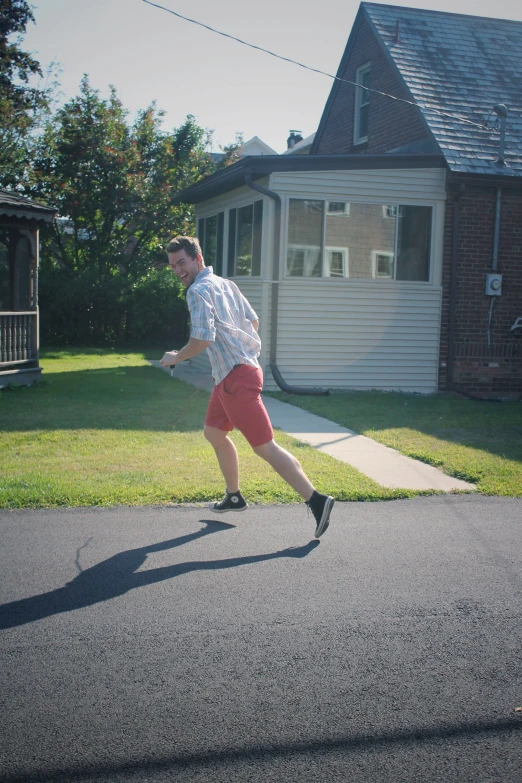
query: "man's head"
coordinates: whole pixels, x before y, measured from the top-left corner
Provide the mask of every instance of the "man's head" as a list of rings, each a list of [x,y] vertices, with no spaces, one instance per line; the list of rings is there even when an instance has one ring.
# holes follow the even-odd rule
[[[167,247],[168,262],[170,267],[179,278],[185,287],[189,287],[194,281],[196,277],[205,267],[200,245],[198,239],[194,237],[182,236],[178,236],[171,240]]]

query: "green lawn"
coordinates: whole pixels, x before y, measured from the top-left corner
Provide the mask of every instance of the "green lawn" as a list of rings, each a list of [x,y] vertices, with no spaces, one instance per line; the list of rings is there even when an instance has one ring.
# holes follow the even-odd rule
[[[515,497],[522,497],[522,402],[516,401],[503,403],[472,400],[462,397],[443,395],[424,396],[420,395],[378,392],[337,392],[325,397],[307,397],[290,395],[280,392],[272,396],[322,416],[395,449],[402,453],[438,467],[446,473],[475,483],[479,491],[485,494]]]
[[[185,384],[148,364],[145,357],[160,358],[164,349],[144,353],[95,350],[51,350],[42,353],[43,380],[38,386],[0,391],[0,508],[137,505],[203,502],[222,497],[223,483],[212,449],[201,434],[209,394]],[[414,492],[386,490],[352,468],[297,441],[283,433],[276,432],[278,442],[296,454],[317,488],[330,493],[341,500],[372,500],[412,496]],[[242,489],[252,503],[296,502],[301,499],[261,460],[255,456],[241,434],[234,433],[242,468]]]
[[[201,433],[208,395],[150,366],[144,357],[159,358],[163,349],[144,353],[95,350],[50,350],[42,354],[43,381],[37,386],[0,391],[0,508],[197,503],[221,497],[224,485],[212,450]],[[418,459],[440,467],[448,473],[476,483],[480,493],[522,497],[522,402],[490,403],[440,395],[428,397],[390,393],[334,393],[327,397],[301,397],[278,393],[273,396],[323,416]],[[411,496],[420,493],[385,489],[357,471],[278,431],[275,437],[282,446],[294,452],[319,490],[327,491],[340,500],[377,500]],[[242,489],[252,503],[295,503],[300,499],[264,462],[255,456],[241,434],[234,433],[242,468]]]

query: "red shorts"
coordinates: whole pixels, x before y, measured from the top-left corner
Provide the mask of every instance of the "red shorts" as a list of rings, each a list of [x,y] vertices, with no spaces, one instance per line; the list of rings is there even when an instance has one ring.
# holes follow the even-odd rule
[[[273,439],[273,429],[267,412],[260,396],[263,385],[263,374],[261,368],[242,364],[237,366],[218,384],[213,388],[208,406],[205,425],[229,432],[236,428],[241,432],[252,447],[261,446]]]

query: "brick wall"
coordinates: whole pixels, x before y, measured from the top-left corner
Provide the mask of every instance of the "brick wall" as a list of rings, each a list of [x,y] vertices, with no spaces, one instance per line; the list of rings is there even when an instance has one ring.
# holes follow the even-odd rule
[[[502,197],[498,262],[498,272],[503,275],[502,294],[499,298],[485,295],[485,277],[492,265],[496,191],[495,187],[481,188],[467,186],[460,199],[460,213],[458,237],[458,264],[456,297],[455,356],[453,374],[454,388],[484,396],[522,396],[522,329],[511,333],[510,328],[517,317],[522,317],[522,191],[503,190]],[[451,277],[454,196],[450,194],[447,204],[443,276],[443,307],[441,341],[441,363],[440,384],[442,389],[446,387],[446,365],[448,358],[449,296]],[[488,325],[492,298],[494,302],[491,320],[490,338],[488,343]]]
[[[426,137],[428,133],[418,109],[372,93],[370,94],[368,142],[353,146],[354,105],[356,88],[351,85],[340,83],[335,101],[330,112],[317,149],[317,154],[331,154],[380,153]],[[363,20],[348,62],[341,77],[348,80],[355,82],[357,68],[371,61],[371,87],[400,98],[412,100],[383,51],[366,20]]]

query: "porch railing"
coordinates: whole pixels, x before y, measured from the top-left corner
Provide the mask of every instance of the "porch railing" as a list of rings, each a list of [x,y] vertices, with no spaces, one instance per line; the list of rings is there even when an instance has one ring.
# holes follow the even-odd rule
[[[25,311],[23,312],[0,312],[0,368],[4,365],[8,365],[36,360],[37,331],[37,311]]]

